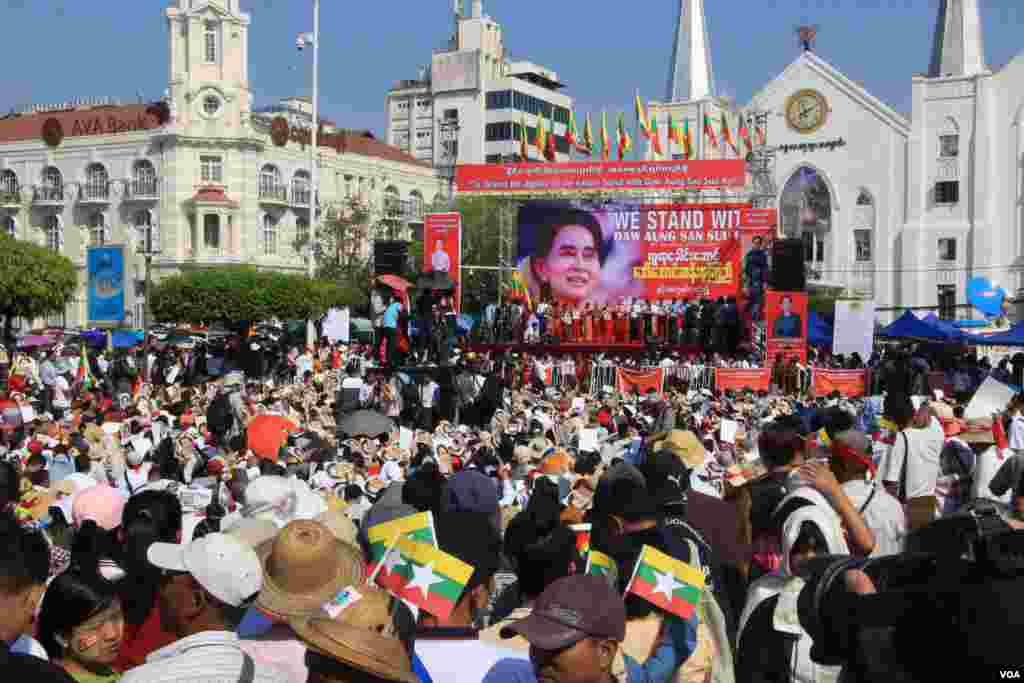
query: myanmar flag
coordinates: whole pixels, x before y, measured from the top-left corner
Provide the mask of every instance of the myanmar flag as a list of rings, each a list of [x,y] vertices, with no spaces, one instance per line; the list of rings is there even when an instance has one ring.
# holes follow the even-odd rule
[[[610,557],[598,551],[591,550],[588,556],[587,568],[585,573],[589,575],[604,576],[612,576],[616,569],[616,564]]]
[[[534,140],[534,144],[540,155],[544,156],[546,149],[546,134],[543,117],[539,114],[536,132]]]
[[[624,119],[624,114],[620,113],[618,124],[618,155],[620,160],[625,159],[625,154],[632,149],[632,140],[625,126]]]
[[[611,152],[610,139],[607,126],[607,117],[605,112],[602,112],[601,146],[602,157],[604,161],[609,161]]]
[[[579,139],[579,134],[575,117],[574,112],[571,108],[569,114],[569,122],[566,134],[566,140],[570,148],[570,150],[578,145]]]
[[[650,138],[656,157],[662,157],[664,154],[660,138],[660,134],[657,128],[657,119],[656,116],[651,118],[650,123],[650,131],[651,135]]]
[[[709,116],[705,113],[704,118],[704,132],[706,137],[708,137],[713,148],[717,149],[719,146],[718,138],[714,130]]]
[[[473,574],[473,567],[427,543],[422,543],[406,537],[399,537],[394,547],[383,562],[383,568],[376,578],[377,583],[399,598],[407,601],[443,620],[449,617]]]
[[[579,151],[588,155],[591,155],[593,151],[595,140],[590,115],[588,112],[586,119],[583,135],[583,144],[579,149]]]
[[[521,115],[520,132],[520,155],[524,162],[529,161],[529,146],[527,128],[525,114]]]
[[[395,520],[374,525],[367,530],[367,537],[370,547],[370,561],[368,570],[371,575],[377,569],[377,565],[398,537],[407,537],[417,541],[436,546],[436,537],[433,517],[432,513],[428,511],[400,518]]]
[[[626,589],[626,593],[632,593],[646,600],[661,609],[676,615],[685,620],[689,620],[695,614],[700,603],[705,585],[703,572],[687,563],[673,558],[652,547],[644,545],[634,568],[634,573]]]
[[[739,136],[744,142],[748,152],[753,152],[753,145],[746,119],[741,117],[740,120]]]
[[[681,136],[682,139],[683,153],[686,159],[690,159],[692,155],[693,145],[692,138],[689,126],[689,118],[684,119],[682,135]]]
[[[592,525],[591,523],[570,524],[569,528],[574,532],[576,539],[576,548],[581,557],[585,556],[590,548]]]
[[[81,350],[79,364],[77,372],[76,381],[80,386],[82,391],[90,391],[93,384],[92,376],[90,370],[88,358],[85,345],[83,343]]]
[[[557,161],[557,137],[554,131],[554,125],[551,121],[550,131],[546,136],[546,143],[544,152],[544,156],[547,161],[552,162]]]
[[[674,116],[669,111],[668,122],[668,137],[669,147],[670,151],[673,143],[679,142],[679,130],[675,122]]]
[[[635,106],[637,121],[642,134],[649,139],[651,138],[651,126],[646,115],[643,105],[638,93],[635,98]]]
[[[734,141],[726,114],[722,111],[720,118],[721,132],[726,143],[730,146],[737,156],[739,155],[739,151]]]

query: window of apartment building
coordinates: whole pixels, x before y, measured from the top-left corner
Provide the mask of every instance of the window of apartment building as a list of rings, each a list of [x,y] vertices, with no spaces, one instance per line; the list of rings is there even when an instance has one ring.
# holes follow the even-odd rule
[[[486,98],[486,108],[490,110],[512,108],[512,97],[513,93],[509,90],[504,91],[496,91],[487,93]]]
[[[511,122],[487,123],[485,130],[485,141],[498,141],[511,140],[513,133],[513,125]]]
[[[207,63],[217,63],[217,37],[216,24],[208,21],[205,25],[204,37],[205,55],[205,59]]]
[[[263,244],[265,256],[272,256],[277,254],[278,230],[277,220],[269,214],[265,214],[263,218]]]
[[[872,246],[871,242],[872,232],[870,229],[859,229],[854,230],[855,250],[855,258],[857,262],[870,262],[872,259]]]
[[[943,238],[938,240],[938,261],[954,261],[957,259],[956,238]]]
[[[940,181],[935,183],[935,204],[957,204],[959,201],[959,181]]]
[[[457,121],[459,117],[457,109],[452,108],[450,109],[445,109],[443,113],[443,118],[447,121]]]
[[[951,284],[941,284],[937,286],[937,297],[939,312],[939,318],[943,320],[954,320],[956,316],[956,286]]]
[[[219,156],[204,156],[200,156],[201,174],[201,178],[204,183],[218,183],[222,182],[222,158]]]
[[[45,236],[47,249],[54,251],[60,251],[63,241],[63,232],[60,218],[54,214],[46,218],[45,223]]]
[[[954,158],[959,156],[959,134],[945,134],[939,136],[940,157],[947,158]]]
[[[100,212],[96,212],[89,218],[89,233],[90,237],[89,242],[90,246],[104,246],[107,242],[107,230],[106,228],[104,214]]]

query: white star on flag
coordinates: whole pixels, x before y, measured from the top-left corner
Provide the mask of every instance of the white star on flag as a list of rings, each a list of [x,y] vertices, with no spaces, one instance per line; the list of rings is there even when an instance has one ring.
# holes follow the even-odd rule
[[[669,601],[673,599],[674,593],[677,589],[682,587],[671,574],[667,573],[663,574],[655,571],[656,583],[652,593],[664,593]]]
[[[423,566],[419,566],[414,563],[410,563],[413,571],[413,578],[406,586],[407,589],[411,589],[420,588],[423,594],[425,599],[428,598],[431,586],[444,581],[444,579],[439,577],[433,572],[432,567],[433,563]]]

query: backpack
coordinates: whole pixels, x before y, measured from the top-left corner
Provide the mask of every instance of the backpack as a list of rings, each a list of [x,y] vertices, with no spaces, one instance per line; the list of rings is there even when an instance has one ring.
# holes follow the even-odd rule
[[[233,412],[227,395],[222,393],[215,398],[208,407],[207,414],[207,424],[212,432],[217,433],[225,433],[232,427],[234,420]]]

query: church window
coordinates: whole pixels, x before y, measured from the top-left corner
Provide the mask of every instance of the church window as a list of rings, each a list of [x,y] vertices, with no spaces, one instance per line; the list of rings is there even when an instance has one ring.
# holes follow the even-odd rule
[[[871,241],[872,231],[867,229],[859,229],[854,230],[855,252],[855,258],[857,262],[870,262],[872,259],[872,246]]]
[[[205,52],[205,59],[207,63],[217,63],[217,44],[216,25],[209,21],[205,26],[204,38]]]

